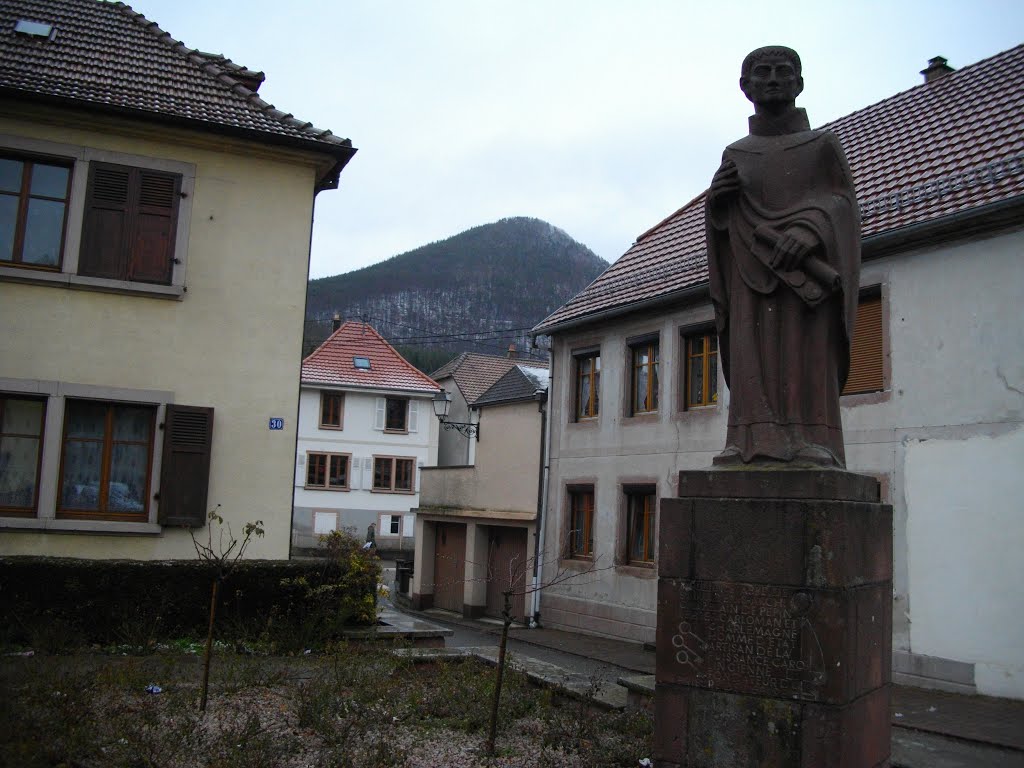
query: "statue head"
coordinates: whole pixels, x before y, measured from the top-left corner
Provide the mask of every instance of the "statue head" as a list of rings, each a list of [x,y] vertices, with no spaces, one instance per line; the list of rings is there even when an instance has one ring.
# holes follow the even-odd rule
[[[740,88],[749,100],[754,103],[756,111],[780,112],[793,106],[796,98],[803,90],[802,68],[799,56],[794,50],[783,46],[766,46],[753,51],[746,56],[741,67]]]

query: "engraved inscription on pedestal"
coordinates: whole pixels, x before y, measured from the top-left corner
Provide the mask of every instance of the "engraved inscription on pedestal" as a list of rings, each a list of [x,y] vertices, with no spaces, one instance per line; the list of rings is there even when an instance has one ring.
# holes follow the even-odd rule
[[[672,631],[671,644],[675,657],[674,677],[684,684],[707,688],[814,701],[818,699],[827,678],[826,659],[811,619],[813,596],[806,591],[775,586],[699,581],[680,581],[675,625],[665,628]]]

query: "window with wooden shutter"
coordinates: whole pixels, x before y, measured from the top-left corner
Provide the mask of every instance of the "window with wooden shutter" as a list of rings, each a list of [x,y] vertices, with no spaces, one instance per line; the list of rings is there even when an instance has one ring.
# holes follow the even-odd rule
[[[879,295],[861,298],[858,308],[851,348],[850,370],[846,383],[842,391],[843,395],[874,392],[884,389],[884,368],[882,314],[882,303]]]
[[[201,527],[206,524],[214,409],[210,408],[168,404],[166,408],[159,505],[159,524],[173,526]]]
[[[94,162],[91,167],[86,196],[81,249],[79,259],[79,275],[170,285],[173,270],[175,235],[181,187],[181,175],[125,166]]]

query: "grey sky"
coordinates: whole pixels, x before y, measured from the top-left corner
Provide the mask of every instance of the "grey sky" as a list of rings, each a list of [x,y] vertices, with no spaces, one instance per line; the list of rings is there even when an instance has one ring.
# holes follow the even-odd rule
[[[538,2],[337,0],[327,3],[256,0],[135,0],[131,5],[188,46],[226,55],[239,64],[267,73],[260,96],[298,117],[351,139],[359,151],[341,177],[341,189],[318,195],[310,276],[321,277],[357,269],[475,226],[510,216],[534,216],[558,226],[611,262],[619,257],[641,233],[700,193],[717,167],[723,146],[744,133],[750,108],[737,87],[740,61],[749,50],[764,44],[790,45],[802,55],[806,90],[798,101],[816,126],[917,85],[929,57],[943,55],[956,69],[1024,42],[1024,3],[1014,0],[755,3],[751,2],[559,1]]]

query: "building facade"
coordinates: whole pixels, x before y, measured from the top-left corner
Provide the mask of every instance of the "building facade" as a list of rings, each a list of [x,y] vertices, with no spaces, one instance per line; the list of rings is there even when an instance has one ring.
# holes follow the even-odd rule
[[[526,622],[535,614],[534,579],[539,573],[534,565],[543,560],[536,537],[546,413],[547,369],[523,362],[511,368],[473,403],[479,414],[469,438],[475,442],[473,465],[425,467],[420,502],[416,511],[416,551],[411,600],[414,609],[441,608],[472,617],[484,615],[500,618],[505,607],[504,593],[509,591],[511,616],[517,621]]]
[[[0,553],[136,559],[195,557],[188,529],[205,525],[207,510],[215,507],[237,535],[248,521],[261,520],[266,533],[247,550],[252,557],[287,558],[301,343],[312,209],[317,192],[337,186],[338,175],[354,151],[350,143],[293,119],[260,100],[255,92],[264,75],[185,47],[126,6],[85,0],[55,0],[47,3],[5,3],[0,14],[0,94],[0,316],[5,328],[0,349]],[[137,76],[141,61],[146,61],[147,78]]]

